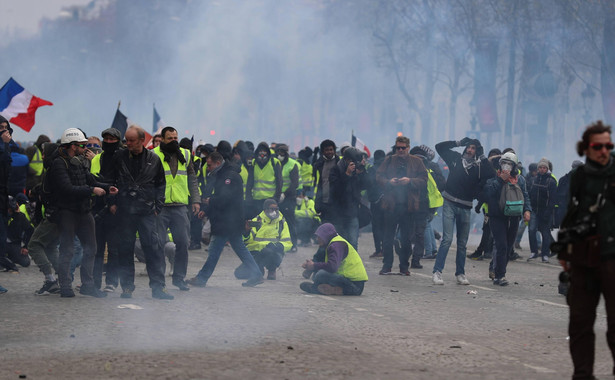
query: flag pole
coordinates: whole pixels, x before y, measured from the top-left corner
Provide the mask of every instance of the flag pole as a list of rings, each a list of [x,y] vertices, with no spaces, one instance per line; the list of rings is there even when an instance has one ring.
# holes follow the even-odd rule
[[[118,103],[117,109],[119,110],[121,104],[121,100],[119,100]]]

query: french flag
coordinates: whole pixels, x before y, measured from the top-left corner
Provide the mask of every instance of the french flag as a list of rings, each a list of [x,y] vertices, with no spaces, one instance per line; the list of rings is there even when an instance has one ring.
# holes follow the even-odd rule
[[[354,132],[352,132],[351,141],[351,145],[359,150],[366,152],[368,157],[370,157],[371,153],[369,149],[361,139],[357,138],[354,134]]]
[[[29,132],[35,123],[35,113],[38,107],[49,105],[53,105],[53,103],[35,96],[25,89],[11,77],[0,90],[0,114],[12,123]]]

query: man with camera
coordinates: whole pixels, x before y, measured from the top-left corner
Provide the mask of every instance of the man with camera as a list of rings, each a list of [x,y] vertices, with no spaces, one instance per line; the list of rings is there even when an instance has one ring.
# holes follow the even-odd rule
[[[333,223],[338,233],[357,249],[358,245],[359,223],[359,205],[361,198],[361,191],[367,188],[368,182],[362,155],[358,149],[350,147],[344,151],[343,158],[331,169],[329,179],[333,204],[334,214]]]
[[[557,242],[551,249],[558,252],[558,258],[563,268],[570,275],[570,286],[567,296],[570,313],[569,329],[570,349],[574,367],[573,379],[593,379],[595,335],[593,329],[600,295],[604,295],[607,318],[607,342],[615,362],[615,233],[612,223],[615,218],[615,166],[612,153],[614,145],[611,139],[611,128],[598,121],[586,129],[577,145],[577,154],[587,157],[585,165],[578,167],[571,177],[568,210],[562,223]]]
[[[134,261],[134,249],[137,231],[145,255],[147,272],[150,280],[149,284],[152,291],[152,297],[158,299],[174,299],[172,295],[168,294],[165,287],[165,263],[163,247],[167,237],[159,234],[160,215],[164,207],[166,182],[163,166],[158,156],[154,152],[144,148],[145,132],[141,127],[132,126],[127,129],[125,136],[127,149],[116,151],[113,157],[113,171],[111,177],[119,189],[119,194],[116,199],[116,204],[111,206],[110,212],[117,215],[119,236],[118,241],[118,272],[122,291],[121,298],[132,298],[132,294],[135,288],[134,283],[135,270]]]

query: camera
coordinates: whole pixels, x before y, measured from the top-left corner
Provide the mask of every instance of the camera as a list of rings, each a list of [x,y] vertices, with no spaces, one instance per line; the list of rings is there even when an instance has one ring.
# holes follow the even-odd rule
[[[593,267],[599,262],[600,248],[600,236],[598,235],[597,220],[597,213],[591,213],[578,220],[576,224],[570,227],[559,229],[557,242],[552,243],[550,247],[553,252],[557,254],[558,259],[576,263],[588,267]]]

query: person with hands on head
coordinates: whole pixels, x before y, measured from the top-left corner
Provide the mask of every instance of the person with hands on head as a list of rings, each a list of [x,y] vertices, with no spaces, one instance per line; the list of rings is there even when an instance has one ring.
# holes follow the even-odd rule
[[[55,209],[51,217],[58,223],[60,234],[60,253],[58,267],[58,273],[61,297],[75,297],[70,272],[70,266],[74,253],[74,237],[78,236],[83,248],[83,256],[80,273],[82,285],[79,290],[81,294],[97,297],[105,297],[106,293],[101,291],[95,286],[93,278],[93,269],[96,247],[94,218],[91,212],[91,195],[100,196],[107,194],[116,195],[119,190],[114,186],[99,182],[95,178],[89,171],[85,156],[87,139],[82,130],[75,128],[68,128],[62,133],[60,145],[54,156],[52,165],[47,175],[50,181],[51,199],[51,207]]]

